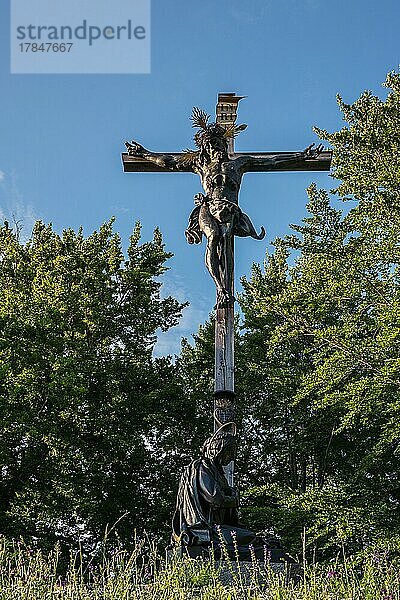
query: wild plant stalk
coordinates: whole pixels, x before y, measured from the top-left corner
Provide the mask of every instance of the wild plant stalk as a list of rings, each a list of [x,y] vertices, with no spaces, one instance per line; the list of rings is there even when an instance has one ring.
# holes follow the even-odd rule
[[[155,547],[146,540],[136,539],[135,549],[130,555],[122,549],[102,550],[98,559],[85,559],[81,552],[71,555],[68,565],[61,574],[59,547],[48,553],[30,548],[19,541],[10,542],[0,538],[0,600],[7,600],[240,600],[336,600],[340,598],[355,600],[400,600],[400,571],[397,559],[390,560],[388,554],[382,550],[369,553],[361,563],[343,555],[327,565],[305,563],[304,578],[297,584],[285,581],[284,575],[275,575],[268,566],[265,571],[255,558],[251,559],[257,571],[249,584],[240,572],[238,557],[233,561],[239,570],[232,569],[236,576],[231,585],[222,585],[216,561],[176,559],[166,563]]]

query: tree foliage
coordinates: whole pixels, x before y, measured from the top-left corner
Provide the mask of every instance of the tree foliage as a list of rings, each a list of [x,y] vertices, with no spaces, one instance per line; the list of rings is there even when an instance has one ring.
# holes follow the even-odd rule
[[[255,393],[251,419],[256,418],[258,436],[267,440],[267,444],[259,444],[265,469],[254,489],[248,493],[249,514],[254,515],[259,507],[271,526],[278,510],[283,535],[290,539],[305,526],[311,528],[310,543],[333,549],[344,540],[355,551],[375,539],[399,534],[400,498],[398,476],[400,465],[400,391],[400,296],[399,263],[400,235],[400,137],[400,77],[392,72],[385,83],[391,90],[384,101],[366,91],[352,106],[337,99],[347,125],[334,134],[317,130],[321,138],[329,141],[333,148],[333,176],[341,182],[330,194],[313,186],[309,188],[308,216],[300,226],[292,226],[296,234],[276,242],[276,252],[267,259],[263,270],[255,265],[249,280],[245,279],[241,305],[245,319],[245,343],[243,347],[249,366],[249,386],[254,381]],[[293,251],[299,253],[294,265],[289,267],[288,258]],[[338,199],[351,205],[346,211],[338,207]]]
[[[140,225],[135,226],[125,260],[118,235],[113,233],[111,220],[87,238],[69,229],[59,235],[49,226],[37,221],[30,240],[24,245],[7,225],[0,228],[0,456],[2,468],[0,480],[0,529],[11,537],[21,535],[51,544],[56,538],[75,546],[79,540],[91,543],[103,537],[105,531],[125,515],[118,525],[119,534],[126,543],[133,539],[133,529],[167,530],[179,470],[185,455],[179,442],[186,424],[183,415],[191,412],[183,395],[170,358],[152,359],[157,330],[166,330],[177,323],[183,306],[171,297],[160,297],[161,277],[166,269],[165,262],[171,255],[165,251],[160,232],[156,230],[152,241],[140,244]]]

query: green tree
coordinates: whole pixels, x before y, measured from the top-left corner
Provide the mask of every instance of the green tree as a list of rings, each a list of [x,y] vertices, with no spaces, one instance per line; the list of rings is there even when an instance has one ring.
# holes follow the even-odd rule
[[[259,440],[253,490],[248,493],[248,514],[261,523],[280,527],[282,535],[294,544],[293,531],[300,540],[301,527],[307,526],[311,529],[310,542],[332,548],[344,539],[351,550],[357,550],[374,540],[399,534],[400,498],[398,483],[399,463],[399,379],[400,359],[399,334],[400,162],[400,76],[392,72],[385,83],[391,90],[384,101],[366,91],[352,106],[339,99],[339,105],[348,124],[333,135],[318,129],[320,137],[329,141],[333,148],[333,176],[341,181],[331,196],[313,185],[309,190],[309,215],[300,226],[292,226],[297,234],[276,242],[276,252],[267,260],[263,271],[256,265],[249,280],[245,279],[241,304],[245,318],[244,352],[249,366],[249,386],[254,385],[254,401],[249,419],[255,421]],[[335,197],[351,204],[345,213],[334,206]],[[288,266],[288,255],[294,251],[299,254],[293,267]]]
[[[0,228],[0,457],[2,468],[0,478],[0,529],[8,535],[28,537],[52,544],[56,538],[72,546],[80,539],[91,544],[102,538],[106,528],[125,516],[118,525],[119,536],[127,543],[132,540],[134,527],[161,532],[168,529],[179,470],[185,455],[180,452],[179,440],[190,427],[185,418],[191,411],[182,392],[170,357],[152,359],[157,330],[166,330],[177,323],[184,305],[169,297],[160,297],[161,276],[166,269],[165,262],[172,255],[165,251],[160,232],[156,230],[152,241],[140,244],[140,225],[135,226],[125,260],[118,235],[113,233],[111,220],[87,238],[69,229],[59,235],[49,226],[37,221],[30,240],[24,245],[7,225]]]

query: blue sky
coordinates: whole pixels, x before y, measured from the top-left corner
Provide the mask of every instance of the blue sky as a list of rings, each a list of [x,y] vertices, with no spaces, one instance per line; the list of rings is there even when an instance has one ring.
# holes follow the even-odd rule
[[[366,88],[384,97],[381,84],[389,70],[398,69],[400,6],[397,0],[337,0],[333,2],[315,0],[152,0],[152,63],[150,75],[9,75],[9,0],[2,0],[0,7],[1,50],[0,55],[0,213],[24,218],[26,235],[36,217],[53,224],[57,230],[82,225],[87,235],[114,214],[125,246],[135,220],[143,222],[143,237],[148,240],[155,226],[162,228],[167,248],[174,253],[164,290],[192,303],[179,327],[159,339],[158,353],[178,351],[180,337],[195,332],[214,305],[214,289],[203,264],[204,248],[186,245],[184,231],[193,203],[193,195],[202,190],[195,174],[122,174],[120,158],[124,140],[133,138],[154,151],[178,150],[191,146],[192,130],[188,118],[194,104],[214,113],[217,91],[232,91],[249,97],[240,104],[239,120],[249,127],[237,140],[237,150],[299,150],[316,140],[311,128],[314,124],[332,131],[342,125],[334,96],[339,92],[346,101],[352,101]],[[240,202],[258,229],[262,223],[267,229],[267,237],[262,243],[248,238],[236,242],[236,276],[249,273],[252,261],[262,261],[269,241],[288,232],[289,223],[298,222],[306,215],[306,188],[313,180],[322,187],[332,188],[332,181],[326,173],[246,174],[242,187]]]

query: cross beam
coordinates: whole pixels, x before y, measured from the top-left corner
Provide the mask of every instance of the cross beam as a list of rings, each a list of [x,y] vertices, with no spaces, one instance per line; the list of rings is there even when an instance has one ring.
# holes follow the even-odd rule
[[[322,151],[317,158],[310,160],[304,160],[292,165],[284,165],[280,166],[279,171],[293,172],[298,171],[329,171],[331,163],[332,155],[331,151]],[[128,155],[128,153],[122,153],[123,170],[128,173],[133,172],[144,172],[173,173],[170,169],[160,166],[146,159]],[[289,152],[233,152],[232,158],[243,157],[253,157],[257,159],[267,159],[273,156],[284,157]],[[247,172],[273,172],[278,170],[258,165],[247,169]],[[191,168],[187,166],[182,166],[180,172],[192,172]],[[177,158],[182,154],[177,152],[169,153],[168,154],[173,157]],[[154,153],[161,157],[166,153]]]

